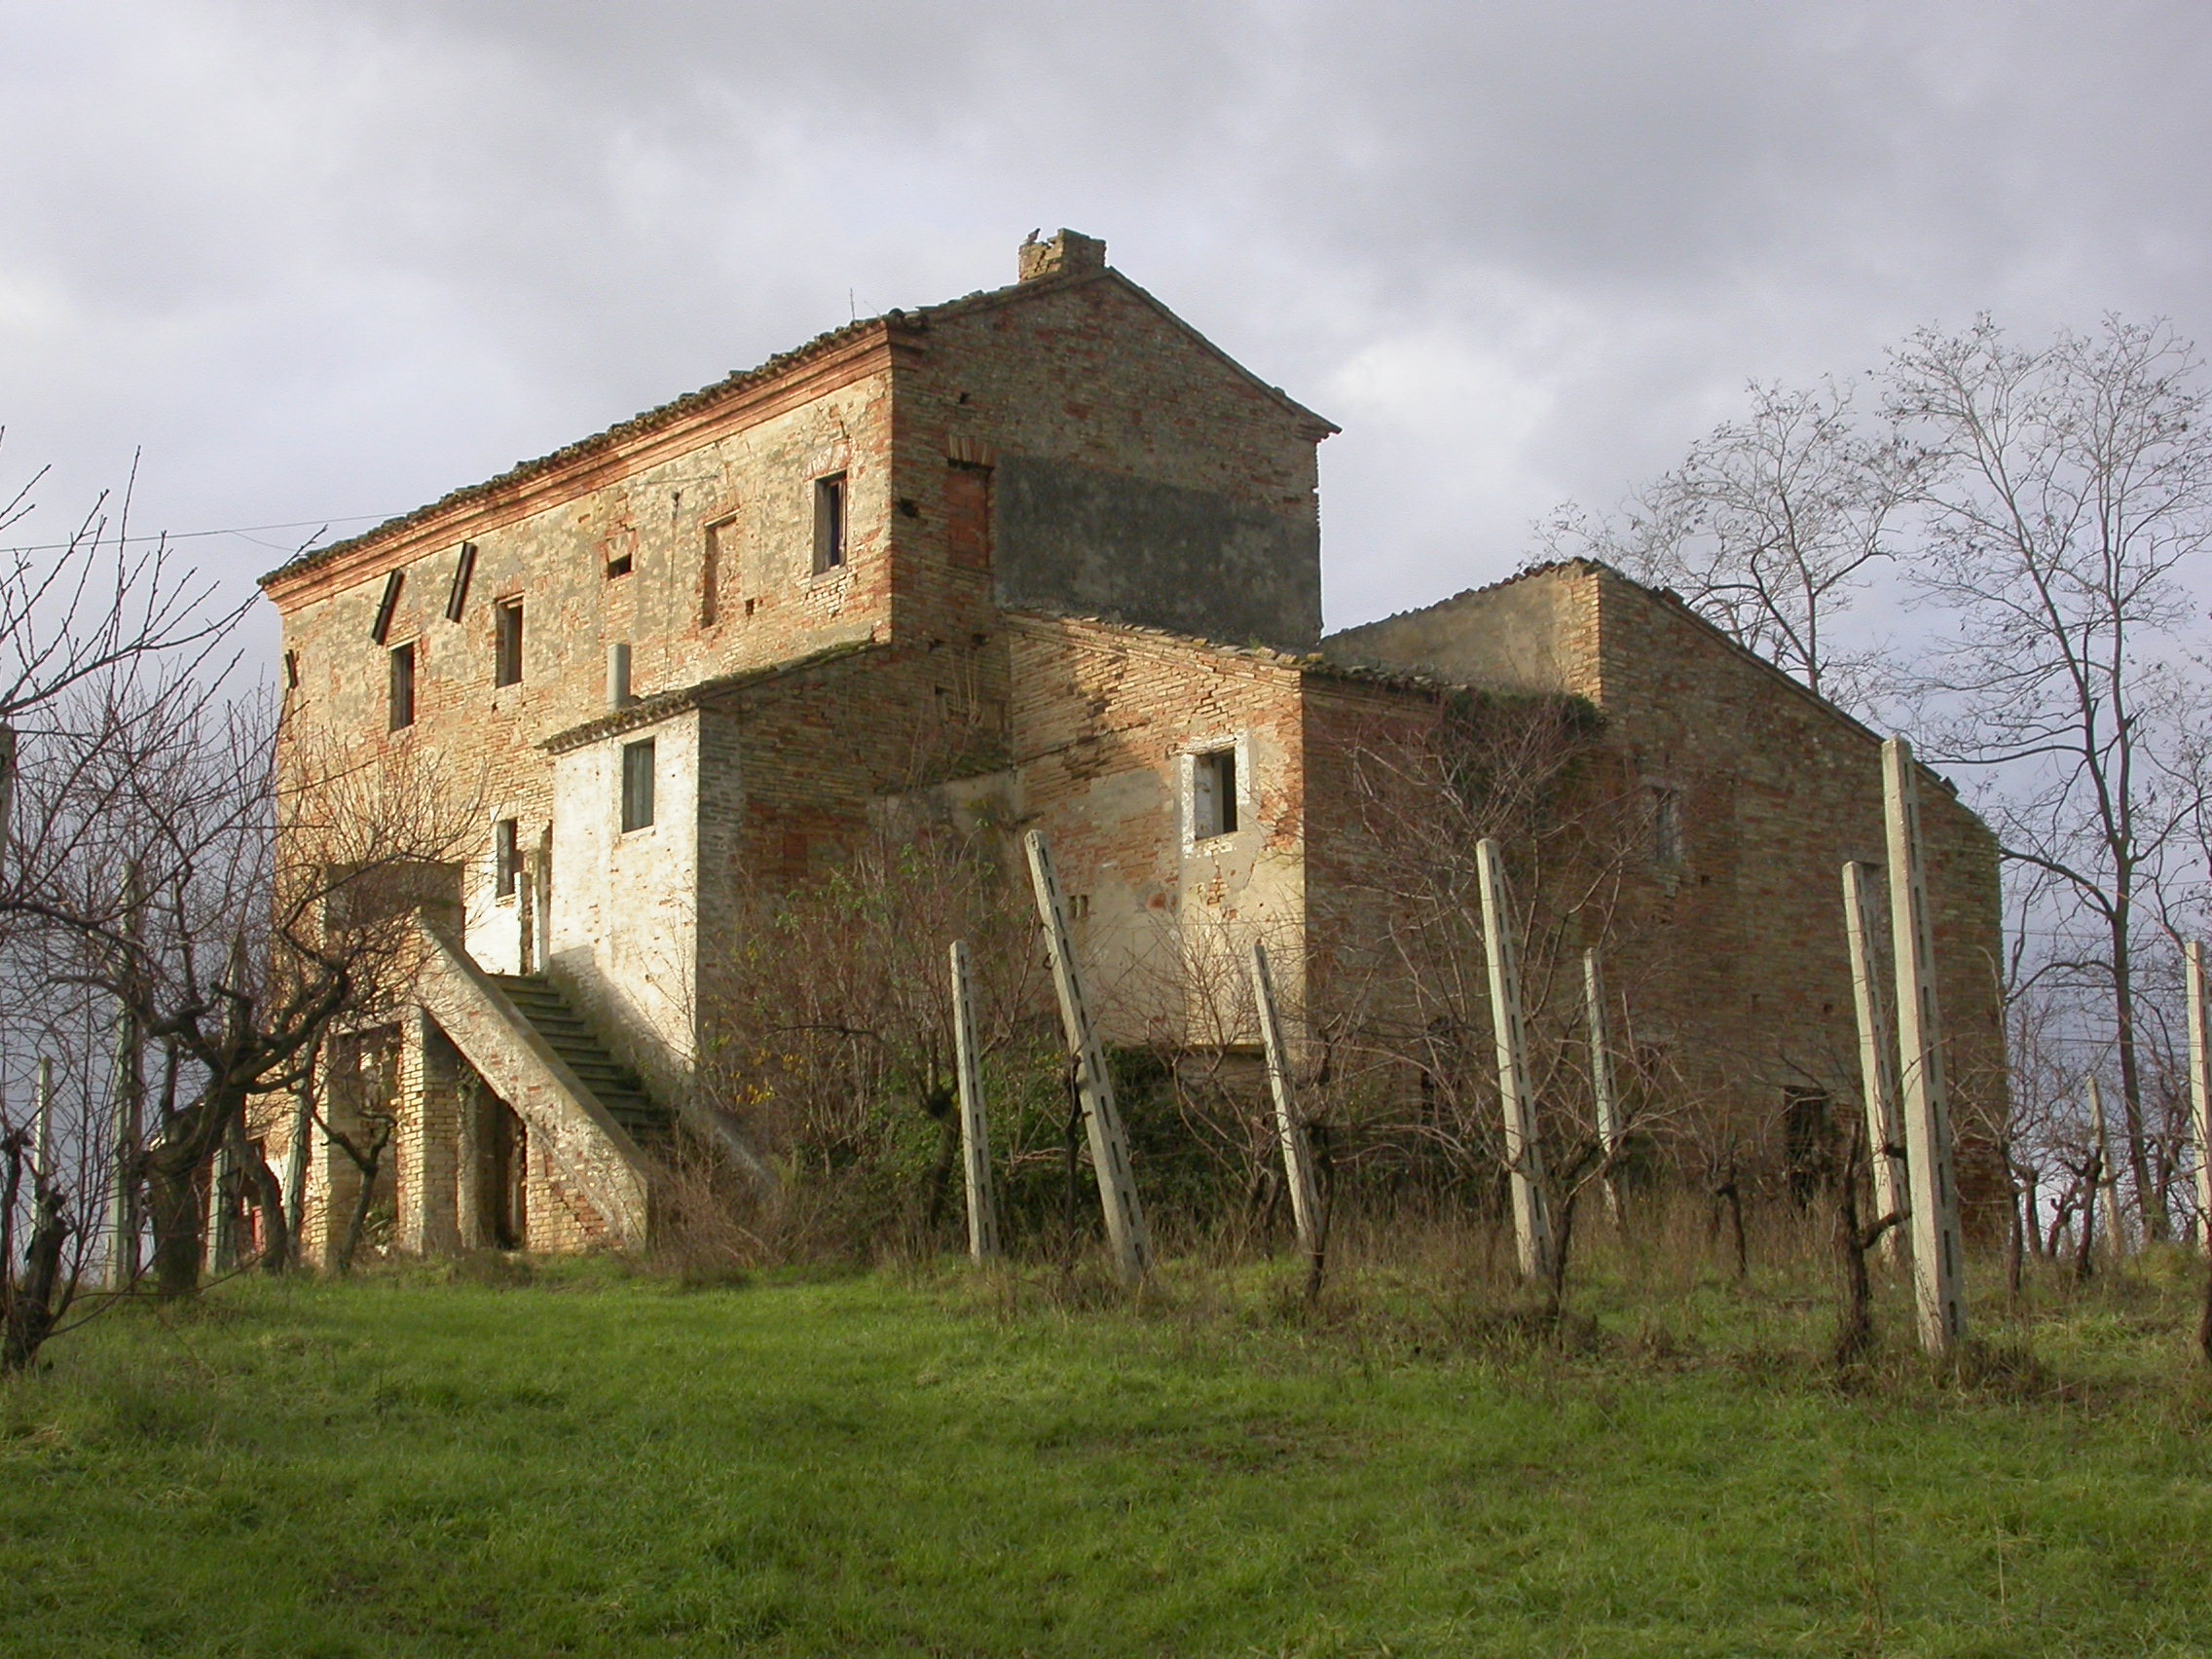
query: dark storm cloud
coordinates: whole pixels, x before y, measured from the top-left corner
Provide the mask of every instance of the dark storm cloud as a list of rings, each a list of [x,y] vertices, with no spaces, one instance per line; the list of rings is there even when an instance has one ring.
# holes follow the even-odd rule
[[[14,466],[51,456],[80,491],[147,445],[147,509],[177,529],[399,510],[865,313],[1003,282],[1023,231],[1066,223],[1108,237],[1117,263],[1265,375],[1346,424],[1324,453],[1330,616],[1343,623],[1504,572],[1528,550],[1527,524],[1564,495],[1608,499],[1728,408],[1743,380],[1859,368],[1912,324],[1993,309],[2035,330],[2118,308],[2206,332],[2208,16],[2197,6],[866,5],[171,4],[0,8],[10,43],[0,75],[0,408]],[[270,546],[206,543],[242,575],[272,563]]]

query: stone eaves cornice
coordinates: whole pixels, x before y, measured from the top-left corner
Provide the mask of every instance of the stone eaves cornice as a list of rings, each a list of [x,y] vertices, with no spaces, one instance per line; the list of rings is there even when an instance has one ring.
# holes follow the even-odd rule
[[[894,313],[838,329],[749,371],[743,371],[477,485],[466,487],[345,541],[301,555],[259,580],[279,610],[289,610],[384,569],[511,523],[689,450],[725,429],[740,428],[888,368],[902,350],[919,352],[909,317]]]

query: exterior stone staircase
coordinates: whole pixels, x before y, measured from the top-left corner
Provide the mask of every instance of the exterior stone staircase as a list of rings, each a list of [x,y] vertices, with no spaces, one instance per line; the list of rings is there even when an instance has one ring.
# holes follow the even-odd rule
[[[574,1192],[596,1209],[610,1241],[634,1248],[648,1238],[653,1162],[641,1143],[654,1144],[670,1134],[670,1115],[654,1107],[634,1077],[611,1058],[556,989],[542,979],[494,977],[479,967],[446,929],[424,914],[417,924],[423,952],[415,998],[496,1094],[517,1113]]]
[[[560,990],[543,976],[491,975],[490,978],[614,1120],[643,1150],[657,1151],[670,1137],[674,1121],[669,1113],[651,1101],[636,1072],[615,1060]]]

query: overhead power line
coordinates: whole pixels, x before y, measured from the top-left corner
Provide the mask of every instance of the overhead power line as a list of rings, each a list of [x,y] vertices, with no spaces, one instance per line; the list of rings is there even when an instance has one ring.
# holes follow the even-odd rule
[[[247,535],[255,533],[306,528],[326,528],[332,525],[361,522],[382,522],[399,515],[388,513],[340,516],[283,523],[187,532],[147,534],[116,537],[88,535],[71,541],[12,546],[0,550],[9,553],[24,553],[36,551],[63,551],[90,544],[115,545],[120,542],[149,543],[228,535]]]

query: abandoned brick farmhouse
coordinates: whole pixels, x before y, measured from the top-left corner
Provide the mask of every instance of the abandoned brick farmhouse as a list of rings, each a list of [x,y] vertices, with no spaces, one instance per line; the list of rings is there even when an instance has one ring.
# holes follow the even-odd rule
[[[387,1163],[397,1249],[580,1248],[640,1242],[654,1205],[653,1141],[674,1112],[714,1112],[685,1089],[747,891],[818,877],[901,801],[1047,835],[1110,1040],[1137,1043],[1174,1019],[1143,963],[1265,934],[1286,1000],[1309,1034],[1355,999],[1341,940],[1388,931],[1370,911],[1377,834],[1356,770],[1360,733],[1431,719],[1456,696],[1573,704],[1643,830],[1614,881],[1640,1038],[1669,1048],[1716,1112],[1858,1095],[1852,995],[1838,899],[1838,866],[1884,858],[1877,738],[1663,594],[1593,563],[1561,563],[1333,636],[1322,635],[1317,450],[1334,426],[1236,363],[1107,262],[1102,242],[1066,231],[1023,244],[1014,285],[857,323],[275,571],[262,584],[283,617],[286,755],[409,756],[470,793],[477,843],[427,913],[426,959],[398,1030],[333,1041],[322,1086],[339,1122],[348,1076],[375,1047],[397,1120]],[[1980,822],[1932,776],[1923,789],[1942,999],[1960,1091],[2002,1073],[1997,849]],[[352,1165],[321,1143],[312,1149],[308,1252],[329,1252],[358,1191]]]

